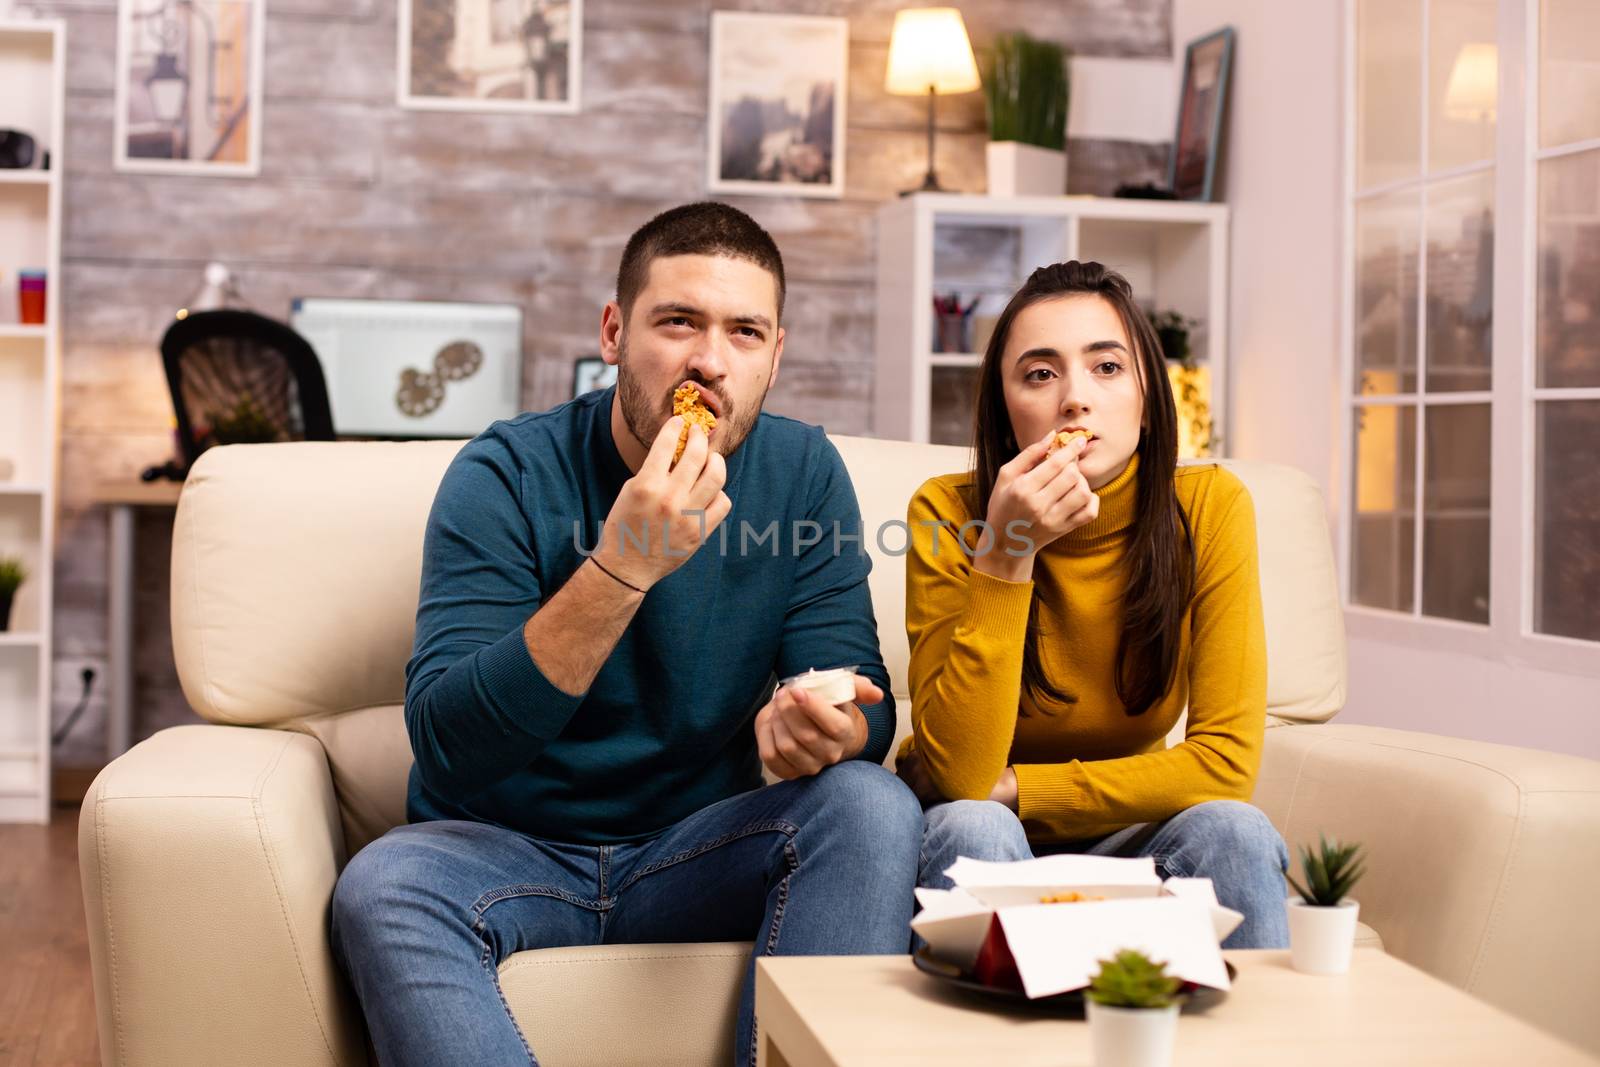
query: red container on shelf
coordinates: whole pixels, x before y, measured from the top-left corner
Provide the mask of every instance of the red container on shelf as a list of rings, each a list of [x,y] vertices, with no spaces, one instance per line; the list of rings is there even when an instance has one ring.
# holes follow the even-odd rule
[[[20,271],[18,285],[19,320],[24,325],[43,325],[46,320],[46,305],[47,301],[46,276],[43,271]]]

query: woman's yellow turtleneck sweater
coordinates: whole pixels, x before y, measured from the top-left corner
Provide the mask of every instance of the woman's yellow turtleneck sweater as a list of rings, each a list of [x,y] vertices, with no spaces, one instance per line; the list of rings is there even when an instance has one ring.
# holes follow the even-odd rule
[[[1066,841],[1100,836],[1131,824],[1162,820],[1202,801],[1250,798],[1259,766],[1266,704],[1266,661],[1253,506],[1238,477],[1214,465],[1178,467],[1173,486],[1192,530],[1196,567],[1195,591],[1183,621],[1180,658],[1174,684],[1168,694],[1140,716],[1128,716],[1114,684],[1126,565],[1134,518],[1138,456],[1101,491],[1098,518],[1038,551],[1031,582],[1008,582],[975,570],[953,531],[970,520],[971,474],[941,476],[924,483],[908,508],[913,540],[906,567],[913,733],[900,752],[918,751],[934,782],[948,799],[985,799],[1008,764],[1014,767],[1019,789],[1018,812],[1031,839]],[[1039,659],[1046,676],[1077,703],[1042,707],[1020,685],[1025,635],[1032,600],[1039,600]],[[1187,704],[1189,714],[1184,742],[1167,749],[1164,741]]]

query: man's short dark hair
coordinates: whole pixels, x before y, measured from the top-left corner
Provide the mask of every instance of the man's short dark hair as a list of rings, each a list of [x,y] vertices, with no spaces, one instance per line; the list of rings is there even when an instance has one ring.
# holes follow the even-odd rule
[[[650,264],[655,258],[680,255],[717,255],[746,260],[769,271],[775,280],[778,313],[780,321],[787,291],[781,255],[771,236],[750,216],[731,206],[714,202],[697,202],[670,209],[652,218],[631,236],[623,254],[617,278],[617,298],[625,320],[631,313],[631,307],[647,281]]]

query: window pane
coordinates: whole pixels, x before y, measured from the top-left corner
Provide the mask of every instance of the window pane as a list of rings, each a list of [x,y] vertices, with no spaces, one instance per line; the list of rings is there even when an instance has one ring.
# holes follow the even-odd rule
[[[1352,532],[1353,574],[1351,593],[1352,603],[1410,613],[1414,604],[1415,408],[1407,406],[1368,406],[1355,409],[1356,440],[1355,519]]]
[[[1428,236],[1426,332],[1427,391],[1489,390],[1491,382],[1493,275],[1493,218],[1494,174],[1490,172],[1430,185],[1425,192]]]
[[[1420,170],[1421,0],[1360,0],[1357,16],[1358,95],[1357,184],[1361,189],[1418,175]]]
[[[1416,389],[1418,252],[1420,223],[1419,194],[1413,189],[1363,201],[1356,205],[1355,324],[1355,391],[1364,394],[1413,393]]]
[[[1593,0],[1543,0],[1540,41],[1540,145],[1548,147],[1600,137],[1600,68],[1600,5]]]
[[[1543,387],[1588,387],[1600,385],[1600,149],[1539,162],[1539,242],[1537,320],[1538,382]]]
[[[1537,415],[1537,498],[1536,502],[1534,628],[1537,632],[1600,641],[1600,464],[1600,401],[1558,401],[1540,402]]]
[[[1429,172],[1433,172],[1493,158],[1497,84],[1496,0],[1432,0],[1429,6],[1430,34],[1429,87]]]
[[[1422,614],[1487,624],[1489,617],[1490,407],[1485,405],[1431,406],[1424,410],[1424,431],[1426,436],[1423,529]]]

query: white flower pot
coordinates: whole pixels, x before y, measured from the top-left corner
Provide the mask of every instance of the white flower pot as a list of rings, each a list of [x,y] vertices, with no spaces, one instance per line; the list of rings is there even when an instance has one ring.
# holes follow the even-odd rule
[[[1063,196],[1066,188],[1067,161],[1065,153],[1022,143],[1008,142],[989,142],[986,151],[988,193],[992,196]]]
[[[1174,1004],[1158,1009],[1138,1009],[1106,1006],[1089,999],[1087,1005],[1092,1051],[1092,1061],[1095,1067],[1169,1067],[1173,1058],[1180,1005]]]
[[[1298,897],[1286,900],[1291,946],[1291,961],[1295,970],[1310,974],[1327,975],[1345,974],[1349,970],[1360,903],[1352,898],[1347,898],[1335,907],[1311,906]]]

